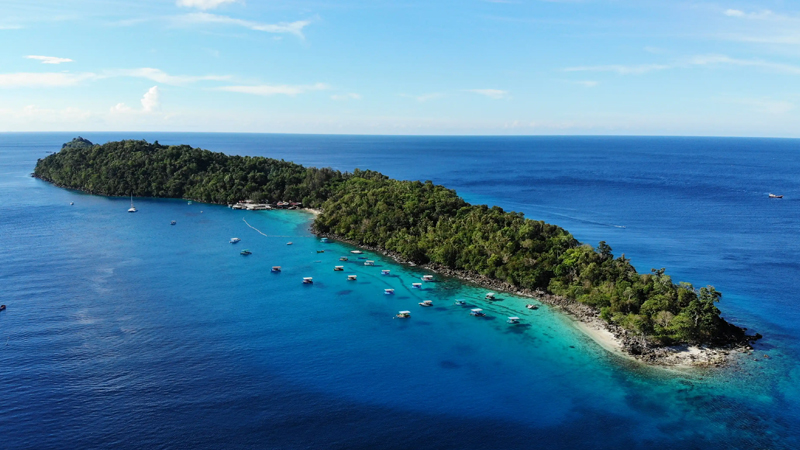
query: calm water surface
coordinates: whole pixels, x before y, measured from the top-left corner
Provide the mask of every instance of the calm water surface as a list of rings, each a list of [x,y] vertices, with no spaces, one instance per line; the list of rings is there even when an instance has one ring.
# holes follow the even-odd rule
[[[505,295],[493,305],[483,302],[484,291],[448,279],[410,290],[423,272],[368,254],[377,266],[367,267],[341,243],[322,244],[308,232],[311,216],[298,212],[245,212],[179,200],[135,199],[139,213],[128,215],[129,199],[92,196],[61,189],[29,177],[36,161],[73,138],[73,134],[0,134],[0,302],[9,306],[0,316],[0,448],[33,448],[505,448],[791,449],[800,447],[800,345],[799,270],[800,140],[576,137],[505,138],[308,136],[231,134],[85,133],[93,142],[139,137],[167,144],[183,143],[232,154],[262,155],[344,170],[371,168],[396,178],[430,180],[454,188],[469,201],[496,205],[564,226],[584,242],[608,241],[617,254],[625,253],[641,271],[664,266],[675,279],[720,288],[726,317],[765,335],[754,354],[725,370],[681,373],[645,368],[611,356],[574,329],[569,320],[546,308],[528,312],[523,299]],[[458,297],[486,310],[489,317],[477,320],[452,302]],[[509,328],[504,319],[512,314],[523,318],[524,326]],[[412,310],[412,320],[393,320],[394,312]],[[418,301],[433,299],[434,308],[419,308]],[[783,200],[767,200],[769,191],[786,195]],[[313,287],[299,283],[304,276],[315,277]],[[284,266],[282,274],[269,273],[272,265]],[[247,258],[238,254],[245,247],[254,253]],[[345,263],[345,274],[331,268]]]

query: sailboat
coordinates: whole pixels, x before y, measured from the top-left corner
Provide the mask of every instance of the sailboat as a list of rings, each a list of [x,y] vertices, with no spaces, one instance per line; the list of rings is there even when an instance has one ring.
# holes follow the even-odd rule
[[[131,206],[128,210],[129,213],[133,213],[137,212],[137,209],[134,207],[132,199],[132,193],[131,195]]]

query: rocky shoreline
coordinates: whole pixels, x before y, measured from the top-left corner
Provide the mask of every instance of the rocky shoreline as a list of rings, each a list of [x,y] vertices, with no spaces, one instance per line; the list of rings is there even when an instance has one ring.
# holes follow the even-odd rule
[[[520,288],[509,283],[468,271],[452,269],[436,263],[418,265],[406,260],[398,253],[374,246],[364,244],[330,233],[319,232],[312,225],[311,232],[319,236],[343,242],[390,257],[398,263],[424,268],[444,276],[453,278],[491,290],[509,293],[523,297],[531,298],[562,311],[575,321],[579,329],[606,349],[621,356],[650,365],[676,367],[720,367],[728,364],[736,355],[753,351],[751,342],[761,336],[748,336],[744,341],[718,346],[691,346],[687,345],[667,346],[655,344],[643,336],[635,334],[600,318],[600,311],[588,305],[564,297],[553,295],[543,291]],[[608,343],[597,332],[611,335]]]

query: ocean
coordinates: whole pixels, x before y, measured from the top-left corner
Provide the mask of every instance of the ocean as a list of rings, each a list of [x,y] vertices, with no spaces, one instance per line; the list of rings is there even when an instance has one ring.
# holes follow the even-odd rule
[[[626,137],[403,137],[128,132],[124,133],[0,133],[0,303],[8,305],[0,314],[0,449],[146,448],[385,449],[791,449],[800,448],[800,273],[796,255],[800,254],[800,140],[721,138]],[[551,309],[525,310],[526,299],[504,294],[492,305],[482,300],[486,290],[441,277],[419,290],[409,287],[426,272],[365,251],[376,266],[364,266],[347,243],[322,243],[308,231],[312,215],[294,211],[245,212],[214,205],[171,199],[134,198],[138,213],[128,214],[130,198],[94,196],[62,189],[30,177],[36,162],[79,134],[97,143],[121,139],[157,140],[163,144],[185,144],[233,154],[281,158],[305,165],[378,170],[394,178],[428,180],[456,189],[467,201],[501,206],[564,227],[585,243],[609,242],[616,256],[624,253],[642,273],[665,266],[674,280],[714,286],[724,294],[720,306],[726,318],[764,336],[754,351],[727,368],[680,371],[646,367],[609,353],[578,331],[569,319]],[[468,315],[477,306],[488,312],[485,319]],[[522,326],[508,326],[507,316],[521,316]],[[410,320],[394,319],[398,310],[411,310]],[[429,298],[435,307],[423,309],[416,304]],[[279,275],[269,272],[273,264],[284,267]],[[467,299],[467,307],[453,305],[456,298]]]

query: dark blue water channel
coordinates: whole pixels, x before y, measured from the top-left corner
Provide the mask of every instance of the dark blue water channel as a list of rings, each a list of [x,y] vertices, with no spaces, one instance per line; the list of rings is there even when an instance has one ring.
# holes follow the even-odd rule
[[[467,201],[497,205],[563,226],[584,242],[608,241],[617,255],[625,253],[641,272],[664,266],[675,280],[714,285],[725,294],[721,306],[727,318],[765,335],[753,354],[722,370],[669,371],[644,367],[612,355],[587,338],[555,310],[525,310],[526,300],[508,295],[490,305],[481,300],[486,291],[451,280],[427,283],[421,291],[409,288],[425,272],[367,253],[376,266],[364,266],[344,243],[321,243],[307,231],[312,216],[301,212],[245,212],[182,200],[134,199],[139,213],[126,214],[130,200],[87,195],[55,187],[28,176],[37,161],[75,136],[73,134],[0,134],[0,302],[9,306],[0,315],[0,449],[111,448],[450,448],[455,449],[570,448],[791,449],[800,447],[800,323],[798,255],[800,251],[800,140],[596,137],[396,137],[149,133],[84,133],[95,142],[131,138],[197,146],[230,154],[261,155],[344,170],[367,167],[396,178],[428,180],[456,189]],[[522,316],[525,327],[508,327],[506,316]],[[484,307],[486,319],[470,317],[469,307]],[[412,310],[411,320],[393,319],[398,310]],[[433,299],[434,308],[419,308],[418,301]],[[468,299],[468,308],[453,305],[454,298]],[[785,195],[782,200],[768,200],[769,191]],[[308,275],[315,279],[311,287],[299,282]],[[269,273],[272,265],[282,265],[282,274]],[[345,263],[345,273],[331,270]]]

